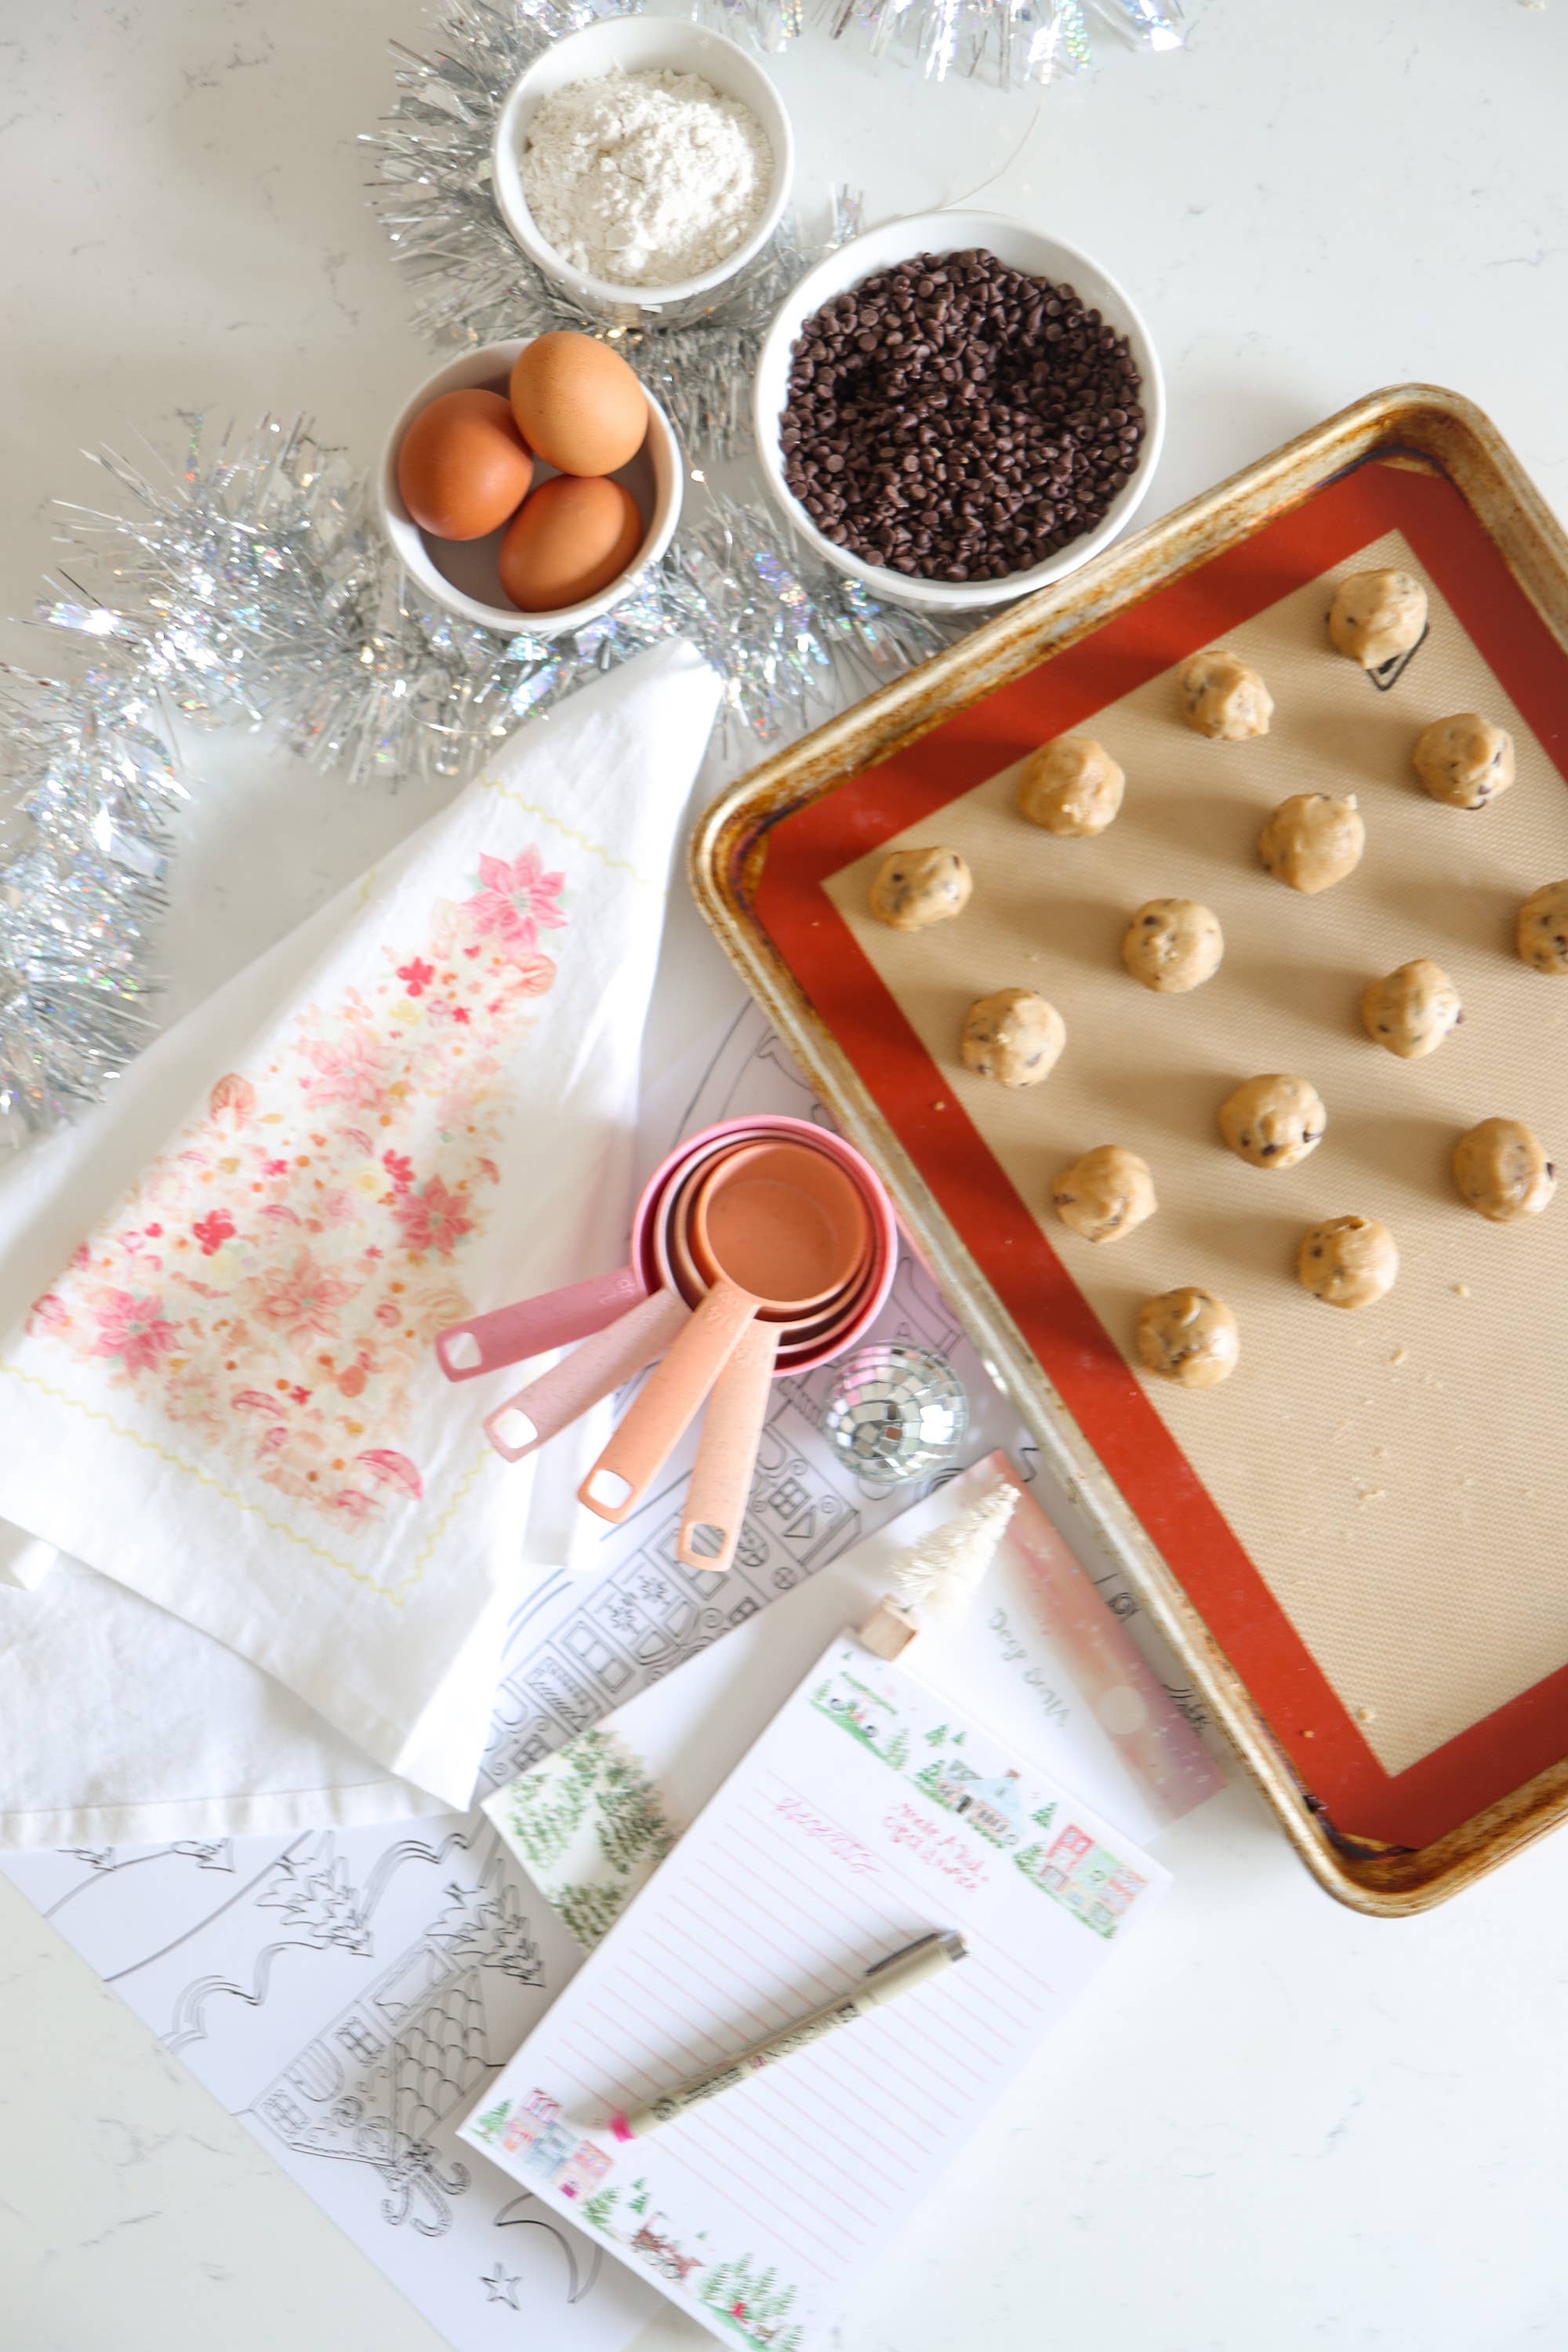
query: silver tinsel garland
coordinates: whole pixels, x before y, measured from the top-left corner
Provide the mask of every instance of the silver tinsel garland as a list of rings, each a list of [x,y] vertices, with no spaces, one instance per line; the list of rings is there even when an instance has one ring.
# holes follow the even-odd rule
[[[1176,0],[812,0],[811,16],[837,39],[852,32],[864,36],[873,56],[907,55],[929,79],[986,76],[1006,89],[1050,83],[1086,73],[1093,65],[1095,33],[1108,29],[1127,45],[1160,53],[1184,47],[1182,10]],[[765,50],[780,51],[804,30],[803,0],[702,0],[702,14],[721,27]]]
[[[724,678],[726,718],[737,738],[766,742],[799,730],[838,695],[889,677],[947,641],[939,626],[879,601],[790,542],[770,513],[697,486],[676,543],[610,613],[569,637],[503,636],[452,619],[415,594],[382,532],[366,480],[304,428],[265,418],[251,433],[208,439],[195,422],[179,463],[98,453],[113,489],[105,505],[58,508],[66,556],[35,617],[90,659],[74,683],[0,678],[10,790],[1,787],[0,828],[0,1142],[51,1126],[98,1093],[144,1040],[152,929],[162,907],[169,814],[185,793],[161,709],[190,728],[259,727],[349,781],[465,773],[487,746],[604,669],[675,635],[691,641]]]
[[[616,341],[669,410],[689,446],[721,457],[744,443],[750,377],[763,329],[805,268],[858,228],[858,207],[838,194],[826,236],[812,243],[793,218],[710,316],[687,325],[652,330],[614,328],[574,306],[517,247],[496,210],[491,187],[491,148],[498,117],[511,84],[556,39],[607,15],[640,13],[641,0],[601,6],[585,0],[443,0],[432,22],[429,55],[393,44],[398,98],[375,131],[361,135],[377,160],[370,192],[413,293],[415,322],[433,339],[475,345],[569,326]],[[1160,52],[1183,46],[1178,0],[810,0],[810,15],[836,38],[860,34],[875,55],[910,54],[931,79],[988,73],[1008,88],[1082,74],[1092,62],[1094,29],[1107,26],[1131,45]],[[695,13],[753,47],[780,52],[805,30],[806,0],[695,0]]]
[[[112,647],[74,687],[5,670],[0,681],[0,1148],[16,1145],[65,1119],[99,1094],[151,1032],[143,1014],[151,933],[162,909],[169,817],[184,795],[153,688]]]
[[[496,210],[491,189],[491,149],[497,119],[511,83],[553,40],[605,15],[639,12],[640,0],[616,8],[574,5],[566,0],[446,0],[432,26],[433,53],[426,57],[393,44],[399,98],[376,131],[361,135],[377,159],[370,193],[412,291],[416,325],[434,339],[474,346],[570,328],[615,342],[666,407],[688,449],[721,459],[750,445],[749,389],[761,337],[787,291],[814,262],[858,230],[858,202],[836,191],[826,231],[813,241],[792,215],[756,263],[725,291],[721,308],[690,323],[655,330],[613,326],[574,304],[520,251]]]

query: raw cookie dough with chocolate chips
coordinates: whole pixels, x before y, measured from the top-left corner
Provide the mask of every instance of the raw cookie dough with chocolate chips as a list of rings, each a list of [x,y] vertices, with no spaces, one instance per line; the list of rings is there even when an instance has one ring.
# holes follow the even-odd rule
[[[1187,992],[1203,983],[1218,970],[1224,952],[1223,930],[1215,915],[1202,903],[1172,897],[1145,902],[1133,916],[1121,941],[1121,956],[1128,971],[1146,988],[1157,992]]]
[[[1330,635],[1336,649],[1369,671],[1378,669],[1415,647],[1427,625],[1427,593],[1420,582],[1403,570],[1387,568],[1352,574],[1340,583],[1327,616]]]
[[[1048,1077],[1066,1043],[1066,1026],[1057,1008],[1036,992],[1015,987],[998,991],[972,1003],[966,1015],[961,1046],[963,1060],[971,1070],[1011,1088],[1028,1087]]]
[[[1515,751],[1510,733],[1476,712],[1464,712],[1434,721],[1422,731],[1413,748],[1413,764],[1426,792],[1435,801],[1463,810],[1481,809],[1515,782]]]
[[[869,911],[877,919],[899,930],[917,930],[956,917],[969,902],[973,881],[966,860],[956,851],[938,846],[911,848],[890,853],[879,867],[869,893]]]
[[[1221,647],[1196,654],[1184,666],[1179,681],[1183,714],[1188,726],[1211,740],[1236,742],[1267,735],[1274,706],[1272,697],[1259,674],[1241,658]]]
[[[1338,797],[1319,793],[1294,794],[1278,805],[1260,831],[1258,845],[1262,862],[1270,875],[1303,895],[1315,895],[1345,878],[1360,862],[1365,845],[1365,831],[1354,794]]]
[[[1188,1387],[1205,1388],[1225,1381],[1234,1370],[1239,1355],[1239,1330],[1233,1312],[1216,1295],[1198,1286],[1183,1286],[1146,1300],[1139,1312],[1136,1333],[1137,1354],[1145,1370]]]
[[[1512,1223],[1541,1212],[1548,1205],[1556,1189],[1554,1168],[1533,1132],[1520,1120],[1496,1116],[1482,1121],[1461,1137],[1454,1150],[1452,1166],[1457,1187],[1467,1204],[1490,1222]]]
[[[1416,958],[1365,986],[1361,1000],[1362,1018],[1370,1038],[1401,1059],[1421,1058],[1435,1051],[1464,1018],[1459,996],[1447,972],[1432,959]]]
[[[1272,1171],[1297,1166],[1320,1143],[1327,1124],[1326,1108],[1310,1082],[1285,1074],[1263,1074],[1242,1083],[1227,1097],[1219,1110],[1219,1127],[1227,1148],[1250,1164]]]
[[[1517,922],[1517,942],[1520,957],[1536,971],[1553,976],[1568,974],[1568,878],[1542,886],[1522,902]]]
[[[1090,837],[1102,832],[1114,821],[1122,803],[1125,779],[1122,769],[1103,747],[1092,737],[1068,734],[1044,745],[1025,761],[1017,782],[1017,806],[1027,821],[1059,837]]]
[[[1297,1256],[1297,1278],[1313,1296],[1336,1307],[1352,1311],[1374,1303],[1394,1286],[1399,1269],[1398,1251],[1391,1232],[1378,1220],[1349,1215],[1331,1219],[1310,1228],[1301,1239]]]
[[[1107,1244],[1122,1238],[1154,1213],[1157,1202],[1151,1171],[1142,1157],[1121,1146],[1108,1145],[1090,1150],[1055,1177],[1051,1197],[1058,1216],[1068,1228],[1091,1244]]]

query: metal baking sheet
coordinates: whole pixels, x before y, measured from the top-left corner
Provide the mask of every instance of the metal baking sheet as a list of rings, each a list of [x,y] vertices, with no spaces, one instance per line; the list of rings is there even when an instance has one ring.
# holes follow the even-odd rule
[[[1520,1336],[1568,1275],[1568,1214],[1518,1231],[1489,1228],[1458,1204],[1445,1166],[1453,1135],[1494,1110],[1522,1115],[1568,1159],[1568,1001],[1511,953],[1512,912],[1534,884],[1568,873],[1568,803],[1558,765],[1568,731],[1568,569],[1561,539],[1486,422],[1456,397],[1420,388],[1368,401],[813,737],[727,796],[693,845],[703,908],[840,1112],[885,1168],[909,1220],[1066,1475],[1079,1483],[1313,1867],[1335,1893],[1371,1910],[1406,1910],[1450,1890],[1563,1810],[1568,1606],[1551,1536],[1568,1495],[1561,1381]],[[1137,1300],[1187,1279],[1221,1290],[1242,1319],[1243,1372],[1218,1392],[1153,1392],[1127,1365]],[[1068,726],[1100,734],[1129,772],[1124,814],[1098,842],[1056,842],[1023,824],[1011,805],[1016,761]],[[1252,847],[1258,822],[1289,791],[1357,789],[1370,840],[1358,875],[1317,900],[1297,899],[1262,874]],[[1372,680],[1328,649],[1322,616],[1338,574],[1392,560],[1428,582],[1430,635],[1396,680]],[[1069,1048],[1046,1087],[1013,1096],[963,1072],[955,1049],[964,1004],[1006,983],[1039,988],[1067,1016]],[[1223,1152],[1213,1114],[1232,1083],[1264,1068],[1300,1071],[1329,1102],[1330,1135],[1301,1169],[1265,1177]],[[1383,1216],[1400,1238],[1405,1267],[1394,1297],[1362,1317],[1324,1310],[1290,1280],[1294,1241],[1307,1223],[1351,1209]],[[1464,707],[1487,709],[1515,731],[1521,780],[1494,808],[1470,815],[1431,803],[1408,772],[1409,744],[1426,719]],[[1116,941],[1141,898],[1180,892],[1216,907],[1228,938],[1220,977],[1188,998],[1149,997],[1121,971]],[[1046,1207],[1050,1173],[1092,1142],[1138,1148],[1155,1168],[1162,1213],[1119,1248],[1090,1252]],[[1420,952],[1445,962],[1467,1002],[1467,1025],[1436,1056],[1403,1066],[1365,1041],[1355,1010],[1363,980]],[[1222,636],[1258,663],[1277,696],[1271,736],[1247,746],[1212,745],[1180,727],[1171,672],[1188,652]],[[923,839],[963,849],[977,880],[965,917],[924,935],[894,935],[864,916],[868,877],[885,848]]]

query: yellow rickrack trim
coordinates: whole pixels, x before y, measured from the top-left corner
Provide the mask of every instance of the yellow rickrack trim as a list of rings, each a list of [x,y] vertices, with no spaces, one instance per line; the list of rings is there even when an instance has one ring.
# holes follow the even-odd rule
[[[388,1585],[273,1517],[268,1511],[155,1441],[118,1423],[114,1417],[47,1381],[9,1359],[0,1358],[0,1369],[54,1401],[68,1406],[195,1481],[247,1514],[258,1517],[268,1530],[349,1575],[353,1580],[399,1607],[416,1588],[451,1518],[488,1461],[498,1458],[483,1445],[478,1450],[472,1467],[455,1489],[447,1507],[411,1565],[409,1575],[399,1586]]]
[[[601,845],[564,824],[546,808],[525,799],[511,788],[493,779],[482,779],[482,788],[505,798],[595,857],[610,870],[626,874],[641,887],[662,890],[663,885],[658,878],[645,875],[627,862],[611,856]]]

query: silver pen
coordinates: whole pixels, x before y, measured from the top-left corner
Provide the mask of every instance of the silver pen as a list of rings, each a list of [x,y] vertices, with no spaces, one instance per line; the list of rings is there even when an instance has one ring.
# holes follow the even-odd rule
[[[790,2057],[844,2025],[849,2024],[938,1975],[966,1956],[966,1947],[957,1932],[933,1931],[872,1965],[852,1990],[704,2072],[692,2076],[632,2110],[611,2116],[609,2128],[614,2137],[624,2142],[642,2137],[763,2069]]]

